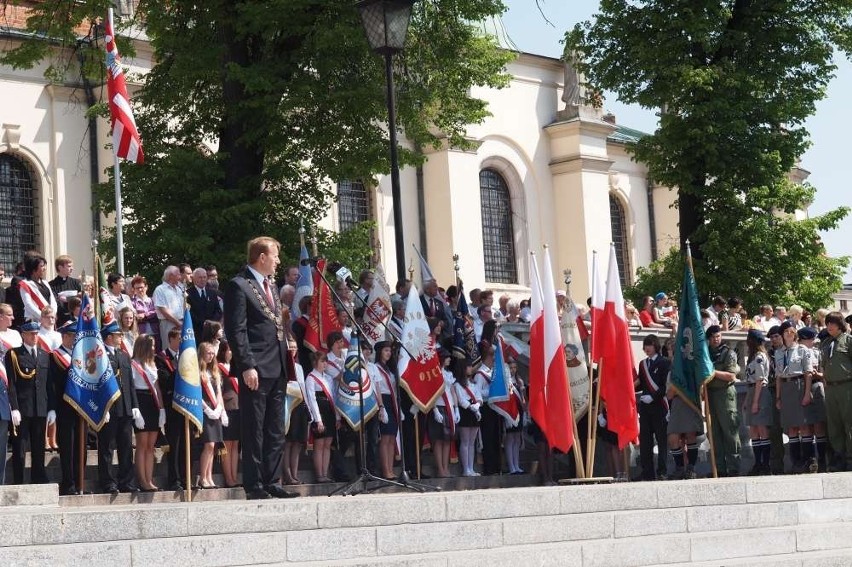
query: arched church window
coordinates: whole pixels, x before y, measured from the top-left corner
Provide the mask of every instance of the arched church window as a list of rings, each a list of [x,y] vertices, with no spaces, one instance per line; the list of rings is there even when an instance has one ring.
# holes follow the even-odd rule
[[[0,155],[0,220],[0,263],[7,271],[11,271],[17,262],[21,261],[24,252],[38,248],[38,232],[36,208],[36,194],[33,182],[33,175],[27,163],[11,154],[4,153]]]
[[[609,195],[611,226],[612,237],[615,249],[620,275],[620,280],[622,288],[626,288],[630,284],[632,272],[630,264],[630,254],[629,241],[627,227],[627,215],[623,202],[615,195],[611,192]]]
[[[368,193],[363,183],[356,181],[343,180],[338,182],[337,189],[339,228],[341,232],[350,229],[363,222],[370,220],[370,206]]]
[[[510,192],[505,179],[494,169],[483,169],[480,173],[480,189],[484,264],[486,282],[517,284],[518,282]]]

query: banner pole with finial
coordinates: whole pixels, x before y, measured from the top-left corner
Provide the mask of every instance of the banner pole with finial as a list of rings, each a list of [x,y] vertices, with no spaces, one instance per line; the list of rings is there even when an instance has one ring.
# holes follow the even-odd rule
[[[311,229],[311,236],[310,240],[312,244],[312,255],[317,258],[318,254],[318,242],[315,229],[313,226]]]
[[[300,219],[300,224],[298,232],[299,232],[300,246],[301,247],[305,247],[305,230],[304,226],[303,219]]]

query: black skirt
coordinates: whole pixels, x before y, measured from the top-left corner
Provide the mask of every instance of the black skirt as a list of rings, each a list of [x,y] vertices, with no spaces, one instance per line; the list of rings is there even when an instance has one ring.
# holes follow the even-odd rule
[[[479,427],[479,422],[476,418],[476,414],[472,410],[465,408],[459,408],[460,414],[460,420],[457,425],[460,427]]]
[[[227,414],[229,423],[227,427],[223,426],[222,437],[223,435],[223,441],[239,441],[241,432],[240,423],[240,409],[227,410]]]
[[[388,416],[388,423],[383,423],[379,422],[379,431],[381,435],[396,436],[399,426],[396,417],[397,408],[393,407],[392,395],[388,394],[382,394],[382,401]]]
[[[334,409],[331,403],[322,392],[316,392],[316,399],[322,422],[325,427],[325,431],[320,434],[314,425],[313,430],[313,437],[316,439],[328,438],[334,436],[336,427],[336,419]]]
[[[145,427],[140,430],[134,426],[135,431],[148,432],[155,432],[159,430],[159,410],[154,402],[154,398],[150,390],[136,390],[139,409],[144,421]]]
[[[290,423],[288,431],[285,436],[286,441],[296,443],[307,443],[309,430],[309,413],[307,409],[306,403],[303,402],[295,407],[290,417]]]
[[[205,415],[203,421],[201,440],[202,443],[217,443],[223,441],[223,429],[221,419],[212,420]],[[229,414],[229,420],[232,418]]]
[[[428,412],[427,417],[427,429],[430,440],[435,441],[451,441],[453,437],[449,426],[450,422],[453,418],[451,410],[448,412],[446,406],[436,406],[436,408],[442,415],[444,419],[443,424],[437,422],[432,411]]]

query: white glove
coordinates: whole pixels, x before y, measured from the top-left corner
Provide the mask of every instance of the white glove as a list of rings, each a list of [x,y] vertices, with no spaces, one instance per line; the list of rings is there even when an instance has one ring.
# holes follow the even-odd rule
[[[650,394],[645,394],[640,397],[640,401],[644,404],[649,404],[653,403],[653,398]]]
[[[159,411],[158,422],[158,428],[163,431],[164,435],[165,433],[166,415],[166,410],[164,409],[160,409]]]
[[[19,410],[12,410],[11,413],[11,419],[14,426],[19,426],[22,418]]]
[[[419,412],[419,408],[415,405],[413,404],[411,407],[410,412],[412,416],[416,416]]]
[[[215,410],[211,408],[207,407],[203,407],[203,412],[206,417],[212,420],[218,418],[215,414]]]
[[[474,403],[469,406],[469,409],[475,413],[479,414],[479,410],[481,406],[480,403]]]
[[[477,421],[481,421],[481,415],[479,411],[477,411],[476,410],[475,415]]]
[[[56,413],[54,410],[50,410],[47,414],[47,424],[48,426],[53,425],[56,421]]]
[[[599,414],[597,419],[598,423],[601,427],[606,427],[607,423],[607,419],[606,418],[603,414]]]
[[[144,419],[141,414],[140,410],[137,408],[132,408],[132,416],[134,423],[135,427],[140,430],[145,428],[145,423]]]
[[[444,422],[444,417],[442,413],[435,407],[433,410],[433,416],[435,420],[438,424],[443,424]]]
[[[386,408],[382,407],[379,411],[379,421],[384,424],[388,424],[389,418]]]
[[[110,419],[110,413],[108,412],[106,412],[104,420],[104,423],[109,423]]]
[[[223,410],[222,412],[221,419],[223,427],[228,427],[229,423],[229,419],[227,413]]]
[[[453,410],[453,419],[455,424],[458,424],[460,420],[460,413],[458,407],[454,407]]]

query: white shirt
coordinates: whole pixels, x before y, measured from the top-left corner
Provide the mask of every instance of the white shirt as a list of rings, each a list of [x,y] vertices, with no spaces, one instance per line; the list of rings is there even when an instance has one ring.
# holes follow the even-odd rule
[[[164,282],[155,289],[153,296],[154,307],[167,309],[177,321],[183,321],[185,303],[183,293],[179,286],[172,286]],[[160,320],[166,320],[158,308],[157,315]]]
[[[47,329],[43,327],[40,327],[38,333],[38,344],[45,352],[50,353],[57,349],[62,344],[61,334],[53,329]]]
[[[149,391],[148,384],[137,368],[137,364],[131,364],[132,370],[133,385],[136,390],[142,390]],[[137,361],[135,361],[144,371],[147,376],[147,379],[153,387],[156,384],[158,376],[156,367],[152,365],[143,365]]]
[[[322,421],[318,406],[316,399],[316,392],[326,392],[321,385],[325,385],[328,393],[333,395],[333,381],[329,379],[327,375],[314,370],[310,372],[305,380],[306,402],[311,418],[312,422],[318,423]],[[333,399],[328,401],[333,403]]]
[[[490,382],[492,373],[492,369],[486,366],[483,362],[474,377],[474,384],[479,390],[479,398],[487,402],[490,392]]]
[[[446,397],[449,398],[451,405],[457,405],[454,386],[456,382],[453,373],[446,369],[442,369],[442,372],[444,381]],[[445,396],[443,395],[437,399],[436,404],[438,406],[446,406]]]
[[[18,347],[22,345],[22,338],[19,332],[16,330],[10,328],[5,331],[0,332],[0,357],[3,357],[9,349]]]
[[[482,401],[479,390],[475,384],[469,383],[466,389],[460,383],[456,382],[454,385],[455,393],[459,408],[460,407],[466,409],[473,403],[481,403]],[[470,399],[472,393],[474,397],[474,401],[472,403]]]
[[[119,295],[115,295],[110,292],[107,292],[107,298],[109,302],[107,309],[112,311],[115,319],[119,320],[119,312],[126,307],[133,309],[133,305],[129,296],[125,294],[121,293]],[[135,309],[134,314],[135,316]]]
[[[391,395],[396,393],[390,389],[395,387],[396,379],[392,372],[380,367],[374,363],[368,363],[368,372],[375,391],[380,395]],[[387,375],[388,380],[385,379],[385,375]]]
[[[41,309],[28,291],[29,290],[35,295],[40,298],[44,305],[51,305],[55,313],[58,308],[55,295],[47,282],[42,281],[47,287],[50,292],[49,298],[45,299],[35,281],[27,279],[23,279],[18,283],[21,288],[20,294],[24,307],[24,318],[37,322],[41,319]]]

